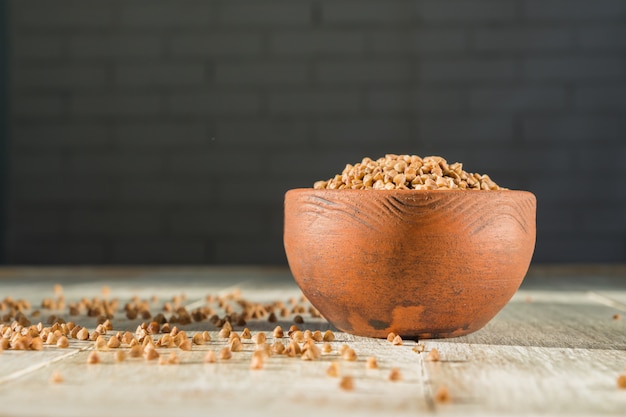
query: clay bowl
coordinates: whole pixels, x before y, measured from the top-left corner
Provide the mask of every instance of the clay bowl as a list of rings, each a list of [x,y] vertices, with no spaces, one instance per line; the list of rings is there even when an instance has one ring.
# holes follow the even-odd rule
[[[426,191],[396,190],[331,190],[295,189],[287,192],[285,198],[284,244],[291,272],[304,294],[328,321],[340,330],[360,336],[386,337],[391,331],[406,338],[437,338],[461,336],[480,329],[501,310],[516,292],[528,270],[535,244],[536,198],[530,192],[509,190],[487,191],[442,190]]]

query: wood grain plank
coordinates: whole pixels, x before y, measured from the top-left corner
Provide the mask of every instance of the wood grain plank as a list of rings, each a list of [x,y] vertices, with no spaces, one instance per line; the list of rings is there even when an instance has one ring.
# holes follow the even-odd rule
[[[626,320],[613,320],[613,316],[617,311],[612,307],[600,304],[586,292],[519,291],[507,306],[490,322],[482,329],[472,334],[448,340],[454,343],[523,346],[599,349],[626,349]]]
[[[336,332],[335,351],[346,342],[358,352],[357,362],[345,362],[334,353],[314,362],[275,356],[268,359],[263,370],[251,370],[249,365],[254,345],[244,340],[244,352],[234,353],[233,359],[212,364],[202,363],[207,350],[219,351],[228,341],[218,338],[218,329],[207,320],[182,327],[191,333],[208,329],[213,341],[187,352],[176,349],[180,365],[160,365],[137,358],[116,364],[112,352],[102,352],[103,363],[91,366],[85,362],[93,343],[73,341],[69,351],[46,347],[43,352],[6,351],[0,354],[0,396],[2,416],[108,416],[112,414],[146,416],[179,414],[292,415],[317,416],[329,413],[348,416],[481,415],[622,415],[626,405],[626,391],[616,389],[615,380],[626,365],[626,319],[614,320],[612,316],[620,311],[624,293],[619,287],[611,288],[608,277],[598,289],[585,285],[567,287],[565,278],[555,286],[525,285],[484,329],[461,338],[423,341],[428,349],[438,348],[442,362],[425,361],[426,355],[413,352],[414,341],[405,341],[404,346],[393,346],[385,340],[364,338]],[[207,294],[223,295],[239,289],[244,298],[261,303],[300,297],[300,291],[284,270],[224,269],[142,269],[114,270],[111,276],[99,269],[74,271],[63,277],[61,268],[48,277],[43,270],[31,271],[29,280],[14,276],[2,277],[0,299],[7,295],[28,299],[35,304],[52,295],[52,284],[61,282],[67,301],[102,295],[102,286],[109,286],[109,297],[118,297],[121,305],[136,294],[142,298],[158,297],[155,310],[174,295],[185,293],[188,309],[204,305]],[[355,377],[355,390],[347,392],[339,389],[339,379],[326,376],[325,370],[332,361],[340,361],[341,374]],[[294,322],[292,316],[271,323],[265,318],[246,324],[253,332],[270,332],[279,323],[285,330]],[[302,329],[321,330],[332,328],[325,320],[304,314]],[[113,321],[116,330],[132,330],[143,320],[129,320],[117,313]],[[442,384],[449,388],[452,401],[446,404],[436,402],[435,393]],[[387,377],[394,366],[402,370],[403,380],[391,383]],[[377,370],[365,369],[366,357],[376,356],[380,366]],[[96,319],[82,316],[76,320],[93,330]],[[49,382],[52,372],[59,372],[65,380],[60,385]],[[65,312],[44,311],[41,319],[52,313],[67,317]],[[166,355],[172,349],[159,349]]]
[[[12,381],[30,373],[34,372],[53,363],[62,361],[78,353],[80,349],[73,348],[61,349],[46,346],[43,351],[34,352],[16,351],[6,350],[0,356],[0,385],[11,383]]]
[[[424,386],[414,352],[407,346],[393,347],[386,341],[342,335],[333,344],[335,352],[317,361],[304,361],[299,358],[276,356],[269,358],[263,370],[251,370],[249,366],[253,348],[252,342],[244,341],[244,351],[234,353],[232,360],[209,364],[201,363],[208,349],[216,351],[228,343],[214,335],[213,341],[206,345],[196,347],[190,352],[176,351],[181,363],[177,365],[160,365],[139,358],[115,364],[112,352],[100,353],[104,363],[93,365],[86,364],[88,352],[84,351],[62,362],[52,363],[47,367],[0,387],[0,398],[11,398],[11,403],[21,404],[20,408],[4,408],[6,415],[22,415],[44,413],[51,416],[68,416],[67,400],[74,397],[70,415],[101,415],[120,414],[133,409],[133,415],[160,415],[174,413],[181,409],[186,413],[197,413],[210,407],[211,413],[243,415],[256,415],[261,408],[264,414],[281,415],[319,415],[327,411],[344,415],[378,415],[389,412],[399,415],[414,415],[428,410],[423,391]],[[347,392],[340,389],[338,379],[327,376],[325,372],[331,361],[340,361],[341,374],[353,376],[355,381],[355,391]],[[356,362],[342,361],[335,350],[346,341],[354,346],[360,356]],[[392,366],[402,369],[404,377],[401,382],[391,382],[387,378]],[[377,355],[380,369],[366,370],[365,361],[368,355]],[[60,372],[64,379],[63,384],[50,384],[49,379],[52,372]],[[34,390],[38,393],[36,403],[26,401]],[[94,407],[106,398],[107,408]],[[158,349],[161,353],[168,354],[173,349]]]
[[[626,394],[616,387],[616,378],[626,364],[626,352],[617,350],[557,348],[466,344],[455,344],[444,341],[428,342],[428,349],[437,348],[441,354],[442,362],[425,362],[430,384],[434,387],[445,386],[450,390],[451,403],[437,405],[437,414],[492,415],[512,414],[521,415],[622,415],[626,407]]]

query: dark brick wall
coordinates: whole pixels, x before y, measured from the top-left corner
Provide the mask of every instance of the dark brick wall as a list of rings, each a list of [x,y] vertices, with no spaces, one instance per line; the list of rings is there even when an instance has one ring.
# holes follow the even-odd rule
[[[421,1],[283,0],[73,1],[11,0],[11,166],[5,259],[14,263],[282,263],[282,197],[288,188],[307,187],[340,171],[346,163],[390,153],[436,154],[464,163],[467,170],[489,173],[500,185],[533,191],[538,197],[538,238],[535,262],[626,262],[626,24],[626,0],[431,0]]]

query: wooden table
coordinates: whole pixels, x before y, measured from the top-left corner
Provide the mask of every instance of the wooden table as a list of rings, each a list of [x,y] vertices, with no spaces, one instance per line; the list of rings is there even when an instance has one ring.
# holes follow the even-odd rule
[[[506,308],[482,330],[468,336],[441,340],[423,340],[427,352],[415,353],[416,341],[405,340],[403,346],[395,346],[385,340],[363,338],[337,332],[333,352],[313,361],[274,355],[268,358],[260,370],[249,369],[255,343],[244,339],[244,351],[233,353],[232,359],[209,364],[202,363],[208,349],[217,352],[228,343],[218,337],[218,329],[208,320],[181,327],[190,334],[207,329],[213,340],[190,351],[158,348],[163,355],[176,350],[179,365],[163,365],[140,358],[116,362],[113,351],[100,352],[101,364],[87,364],[87,358],[94,347],[94,342],[73,340],[67,350],[45,345],[43,351],[4,351],[0,355],[0,416],[77,416],[244,415],[301,416],[340,415],[345,416],[466,415],[626,415],[626,389],[617,388],[617,376],[626,372],[626,267],[535,267]],[[205,304],[207,294],[224,296],[239,288],[244,299],[267,303],[281,299],[289,306],[289,299],[300,295],[287,269],[281,268],[10,268],[0,269],[0,300],[8,296],[30,300],[35,310],[44,297],[54,297],[53,284],[61,283],[66,301],[103,296],[103,286],[110,288],[109,297],[119,298],[121,306],[134,296],[146,299],[156,296],[155,311],[175,295],[184,294],[188,310]],[[293,322],[293,315],[270,324],[265,318],[246,323],[254,335],[263,330],[273,342],[272,329],[279,323],[286,331]],[[339,389],[339,379],[325,375],[332,361],[339,361],[341,375],[353,377],[354,389],[350,391]],[[323,320],[304,314],[300,329],[325,330],[332,327]],[[41,310],[40,321],[55,313],[95,329],[95,318],[67,317],[67,309],[58,312]],[[127,320],[122,313],[115,313],[114,330],[134,330],[142,320]],[[353,362],[342,360],[336,352],[343,343],[354,348],[359,358]],[[436,393],[444,385],[450,394],[449,402],[437,402]],[[388,379],[392,367],[400,370],[403,380],[393,382]],[[379,369],[367,369],[365,363],[367,357],[376,356]],[[441,361],[427,361],[429,350],[438,349]],[[49,380],[58,371],[64,382],[54,383]]]

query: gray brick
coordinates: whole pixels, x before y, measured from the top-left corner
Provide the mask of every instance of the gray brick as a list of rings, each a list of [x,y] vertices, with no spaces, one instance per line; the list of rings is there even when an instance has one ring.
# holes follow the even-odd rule
[[[67,109],[67,103],[62,94],[35,95],[25,94],[14,94],[12,101],[12,111],[14,116],[19,117],[46,117],[53,116],[57,117],[66,113]]]
[[[70,105],[71,114],[85,116],[138,116],[155,115],[159,114],[162,109],[162,101],[160,95],[151,93],[137,94],[120,92],[112,94],[103,93],[99,94],[86,94],[76,95],[71,98]]]
[[[530,79],[556,79],[560,80],[569,79],[604,79],[609,78],[618,79],[622,78],[626,69],[626,60],[621,58],[603,57],[570,57],[568,58],[539,58],[527,59],[523,64],[524,77]]]
[[[598,161],[600,161],[602,174],[608,176],[623,177],[626,173],[626,164],[623,163],[626,159],[626,141],[622,141],[620,144],[612,143],[608,143],[603,145],[590,142],[574,148],[576,160],[575,166],[578,173],[594,175],[598,173]]]
[[[45,29],[88,28],[102,28],[110,26],[113,21],[113,4],[90,1],[77,2],[59,1],[53,3],[49,2],[11,1],[12,9],[12,16],[15,26],[24,28]]]
[[[189,263],[200,263],[207,261],[207,251],[206,246],[202,241],[196,240],[166,239],[161,239],[157,240],[153,239],[126,239],[114,241],[113,249],[113,263],[139,263],[162,264]]]
[[[103,175],[110,177],[138,176],[155,175],[162,171],[163,165],[163,159],[160,155],[106,154],[89,154],[79,153],[72,155],[69,159],[68,168],[71,173],[78,176]]]
[[[623,207],[611,207],[599,208],[592,210],[583,210],[580,214],[580,226],[583,231],[594,233],[605,233],[610,235],[614,235],[616,231],[622,233],[626,232],[626,216],[624,216],[624,208]]]
[[[517,75],[517,66],[515,61],[510,59],[485,58],[483,59],[424,59],[420,64],[420,77],[425,81],[477,81],[475,80],[509,81],[515,79]]]
[[[11,155],[11,174],[18,178],[27,177],[35,177],[39,175],[47,176],[50,175],[60,175],[63,169],[63,159],[61,153],[48,153],[24,154],[13,152]]]
[[[134,28],[154,28],[160,30],[164,28],[205,28],[213,21],[212,2],[194,1],[178,1],[174,3],[168,1],[134,2],[125,1],[121,3],[120,21],[123,26]]]
[[[340,143],[332,145],[333,153],[327,153],[319,150],[306,152],[296,151],[274,152],[269,158],[268,173],[274,176],[283,177],[287,171],[290,177],[282,183],[276,180],[272,195],[265,198],[267,202],[280,204],[283,200],[283,195],[289,188],[311,187],[315,181],[329,178],[342,171],[348,162],[352,164],[360,161],[367,156],[375,158],[399,149],[398,141],[388,140],[372,142],[363,141],[352,147],[349,142],[353,143],[358,142],[355,137],[341,136],[341,132],[337,130],[330,132],[331,126],[325,127],[328,133],[342,138],[345,146]],[[357,130],[357,127],[353,127],[353,132]],[[400,144],[404,149],[406,144]],[[348,129],[349,125],[343,128]]]
[[[543,28],[529,27],[518,27],[514,28],[491,28],[479,29],[474,32],[472,38],[473,47],[479,50],[499,50],[503,51],[516,50],[554,50],[567,49],[573,47],[574,43],[573,31],[566,29]]]
[[[368,111],[375,114],[384,114],[388,113],[395,114],[407,114],[416,108],[414,100],[413,101],[415,94],[409,89],[395,88],[397,89],[377,89],[366,94],[366,106]]]
[[[528,148],[514,148],[506,146],[497,146],[485,147],[463,150],[462,160],[465,170],[472,172],[489,173],[494,181],[498,182],[497,173],[520,174],[527,177],[558,176],[576,169],[575,162],[575,155],[571,152],[555,146],[538,149]],[[529,166],[532,166],[532,173],[529,173]]]
[[[11,46],[10,50],[13,56],[19,59],[32,59],[59,58],[64,54],[65,46],[65,42],[61,35],[49,34],[43,35],[17,34],[13,33],[11,40]]]
[[[425,144],[434,144],[472,147],[478,144],[508,144],[512,143],[513,137],[513,124],[511,119],[505,117],[499,118],[489,117],[479,118],[459,117],[449,118],[433,118],[423,119],[417,124],[421,142]]]
[[[386,146],[392,147],[399,144],[407,144],[410,136],[410,121],[405,119],[384,119],[380,120],[364,119],[358,120],[342,121],[332,122],[328,121],[318,123],[317,130],[317,146],[323,148],[331,147],[335,149],[345,147],[352,148],[361,146],[364,147],[373,144],[385,143]]]
[[[168,170],[177,175],[193,175],[201,173],[221,176],[229,172],[236,172],[237,175],[246,174],[252,175],[257,174],[263,170],[265,166],[265,162],[256,153],[245,153],[240,150],[236,152],[216,152],[192,155],[174,155],[169,158],[168,166]]]
[[[8,241],[14,237],[18,237],[26,238],[38,236],[51,236],[60,235],[63,231],[62,213],[58,211],[47,209],[21,209],[15,211],[8,216],[7,229]]]
[[[463,0],[426,0],[418,4],[419,13],[423,21],[427,22],[438,21],[472,21],[470,22],[485,21],[510,20],[516,17],[516,11],[517,5],[515,0],[474,0],[470,2]]]
[[[370,111],[374,113],[455,113],[462,111],[465,107],[465,99],[461,90],[455,89],[416,88],[412,89],[375,90],[367,94],[367,106]]]
[[[305,147],[308,142],[310,128],[308,124],[299,122],[267,121],[256,121],[243,123],[235,122],[221,122],[217,124],[216,144],[223,148],[235,148],[240,149],[244,147],[248,149],[297,148]]]
[[[219,10],[219,22],[226,25],[269,25],[273,26],[278,25],[300,25],[309,23],[311,20],[311,7],[309,1],[301,1],[297,2],[289,1],[264,1],[263,3],[253,2],[238,3],[228,2],[221,4]]]
[[[105,238],[119,236],[154,236],[161,233],[162,223],[160,213],[156,210],[130,210],[108,209],[86,209],[84,210],[73,210],[69,213],[68,228],[69,234],[73,236],[93,236],[94,238]]]
[[[260,100],[258,95],[250,93],[227,93],[218,92],[214,93],[204,93],[172,94],[169,98],[168,105],[168,109],[172,114],[185,115],[200,115],[204,116],[221,115],[248,115],[258,113],[260,106]]]
[[[12,142],[14,147],[21,148],[29,148],[45,150],[60,148],[89,148],[106,146],[109,142],[109,133],[106,125],[102,124],[62,123],[43,123],[39,122],[35,125],[31,124],[14,124],[12,131]]]
[[[455,113],[465,111],[467,99],[466,99],[464,90],[450,89],[426,88],[418,88],[416,94],[416,102],[417,110],[421,113]]]
[[[120,148],[141,148],[142,151],[147,152],[153,151],[158,152],[163,152],[165,148],[175,148],[188,149],[207,145],[210,139],[208,129],[204,123],[192,122],[181,123],[169,122],[159,122],[141,123],[133,122],[135,123],[119,124],[113,129],[114,144]]]
[[[250,176],[244,176],[238,177],[232,176],[224,179],[218,183],[216,197],[218,201],[226,202],[230,205],[254,206],[258,210],[272,209],[273,210],[280,210],[284,200],[284,193],[289,189],[305,184],[299,180],[299,172],[290,170],[291,164],[295,164],[304,169],[308,168],[302,161],[308,160],[304,154],[299,152],[300,159],[289,159],[288,156],[276,153],[272,153],[268,159],[268,168],[265,173],[265,183],[263,187],[250,187]]]
[[[166,41],[166,47],[169,54],[176,57],[197,57],[205,59],[208,57],[237,57],[242,56],[246,57],[259,55],[262,50],[262,40],[260,36],[256,34],[244,33],[228,34],[220,33],[218,34],[196,34],[190,35],[186,34],[176,35],[171,35]]]
[[[295,115],[299,114],[309,116],[312,114],[354,114],[358,112],[359,104],[359,95],[355,92],[315,91],[303,91],[297,92],[276,93],[270,94],[269,100],[270,110],[271,114],[282,115]]]
[[[106,84],[107,78],[106,69],[101,67],[76,65],[48,65],[44,67],[38,66],[24,66],[14,73],[12,77],[12,84],[18,89],[32,89],[37,88],[38,91],[49,90],[80,90],[101,88]]]
[[[540,19],[561,20],[565,21],[572,20],[611,19],[619,19],[623,18],[626,11],[626,3],[621,0],[597,0],[593,1],[581,0],[525,0],[523,4],[525,16],[532,19]]]
[[[171,86],[200,85],[205,82],[205,66],[201,64],[195,64],[188,63],[184,64],[161,64],[157,65],[151,64],[120,65],[115,68],[115,80],[116,84],[126,86]]]
[[[342,85],[349,84],[371,84],[382,83],[389,84],[406,83],[411,77],[411,67],[409,62],[405,61],[369,61],[331,62],[322,62],[317,64],[315,68],[315,73],[316,81],[322,84],[342,83]]]
[[[171,232],[173,236],[190,236],[205,237],[209,236],[213,238],[221,235],[226,237],[239,236],[250,236],[263,234],[267,220],[262,212],[238,208],[227,208],[229,209],[192,210],[177,211],[171,215],[169,223]]]
[[[591,116],[565,116],[561,117],[526,117],[523,121],[523,139],[529,143],[541,143],[548,141],[555,143],[567,143],[596,141],[622,140],[624,133],[619,118],[599,116],[595,117]]]
[[[540,232],[552,234],[559,233],[570,233],[581,225],[580,224],[577,213],[573,211],[551,208],[540,210],[537,220]]]
[[[475,89],[470,92],[470,108],[474,111],[505,112],[542,112],[546,110],[564,109],[566,101],[566,93],[564,88],[554,87],[522,87],[518,88],[491,88]]]
[[[467,45],[467,36],[463,30],[453,29],[421,29],[419,30],[394,31],[382,32],[380,31],[368,34],[368,38],[373,52],[377,54],[405,54],[431,52],[439,52],[460,51],[465,49]]]
[[[70,37],[69,48],[69,53],[72,58],[79,58],[83,59],[88,58],[150,58],[159,57],[163,51],[163,46],[160,36],[156,35],[122,35],[113,34],[109,35],[78,35]]]
[[[9,242],[7,246],[7,262],[14,264],[43,265],[61,265],[102,264],[105,260],[105,249],[103,243],[90,240],[85,240],[59,241],[59,239],[53,238],[44,239],[37,237],[31,238],[17,238]]]
[[[306,64],[279,62],[271,62],[251,63],[218,63],[216,66],[216,83],[226,85],[257,85],[280,84],[306,84],[309,78],[308,73],[308,69]]]
[[[365,35],[361,32],[332,30],[334,31],[298,32],[283,32],[275,33],[270,35],[270,50],[272,54],[281,55],[291,55],[304,56],[319,55],[323,56],[332,55],[355,55],[363,53],[365,49]]]
[[[574,96],[575,105],[578,109],[593,110],[622,111],[626,110],[626,85],[622,84],[612,86],[586,87],[576,88]]]
[[[583,28],[579,29],[579,39],[580,45],[584,48],[594,49],[615,48],[626,48],[626,27],[622,24],[620,25],[606,25]]]
[[[74,177],[68,178],[45,176],[37,179],[33,179],[26,181],[21,181],[13,186],[13,190],[16,201],[27,203],[47,205],[95,204],[107,203],[113,201],[114,191],[114,186],[111,182],[98,180],[97,181]]]
[[[359,23],[366,24],[381,23],[398,24],[410,22],[417,20],[417,12],[412,2],[395,0],[383,2],[369,0],[361,1],[349,1],[335,1],[324,3],[323,8],[323,21],[326,23]]]
[[[124,203],[142,204],[148,206],[153,206],[154,204],[167,205],[206,204],[211,204],[215,201],[214,197],[215,191],[209,181],[201,181],[197,180],[191,181],[187,178],[161,180],[154,178],[155,179],[138,180],[130,179],[119,185],[119,194],[120,200]]]
[[[286,260],[281,238],[260,237],[254,240],[246,239],[244,242],[224,239],[216,242],[216,258],[223,260],[224,263],[235,264],[269,265],[286,264]]]
[[[555,263],[559,262],[578,263],[582,261],[581,256],[584,256],[585,262],[610,262],[614,259],[622,259],[625,250],[623,241],[618,237],[608,235],[602,236],[579,236],[574,236],[554,233],[556,234],[542,234],[541,239],[537,239],[535,254],[533,258],[533,262],[544,262]]]
[[[536,194],[538,200],[546,207],[555,206],[555,207],[584,206],[590,208],[613,207],[617,204],[621,204],[626,196],[626,188],[622,187],[617,187],[613,181],[599,181],[591,175],[576,172],[570,172],[565,180],[561,177],[554,176],[546,177],[533,177],[528,185],[530,191]]]

